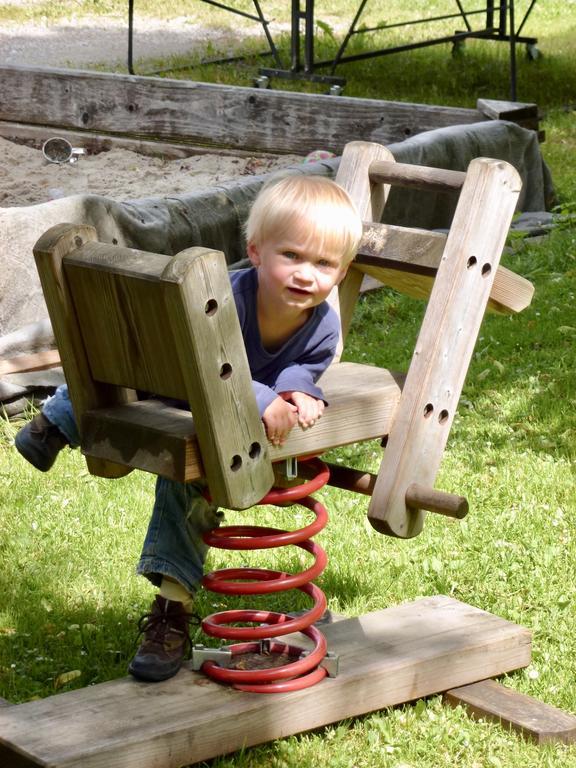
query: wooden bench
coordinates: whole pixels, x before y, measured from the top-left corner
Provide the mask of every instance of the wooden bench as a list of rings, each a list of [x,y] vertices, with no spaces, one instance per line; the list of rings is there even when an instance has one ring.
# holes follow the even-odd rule
[[[376,529],[393,536],[410,537],[421,531],[425,509],[462,517],[467,507],[464,499],[435,491],[434,483],[485,309],[516,313],[529,304],[533,289],[529,282],[498,265],[520,189],[518,173],[506,162],[476,158],[465,173],[397,164],[384,146],[354,141],[346,146],[336,180],[352,195],[365,221],[365,236],[358,256],[332,302],[340,313],[344,342],[364,275],[371,275],[397,290],[430,299],[409,370],[405,373],[336,360],[320,380],[330,405],[317,425],[307,431],[295,428],[281,448],[268,444],[257,411],[223,254],[206,248],[191,248],[171,257],[96,242],[92,228],[65,224],[52,228],[38,241],[34,252],[90,471],[101,476],[114,477],[136,468],[184,481],[206,478],[215,501],[238,510],[255,504],[273,484],[272,463],[289,457],[322,453],[336,446],[385,437],[386,446],[379,475],[359,484],[356,473],[340,468],[337,483],[372,495],[368,516]],[[389,189],[394,184],[460,193],[458,205],[449,235],[379,224]],[[190,402],[191,413],[154,399],[136,400],[136,389]]]

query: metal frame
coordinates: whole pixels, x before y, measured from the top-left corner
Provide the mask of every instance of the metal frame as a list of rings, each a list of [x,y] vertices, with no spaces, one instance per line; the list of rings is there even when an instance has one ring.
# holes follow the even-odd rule
[[[292,65],[290,70],[260,69],[261,73],[265,75],[336,82],[342,84],[346,81],[342,78],[333,78],[336,67],[342,63],[362,60],[444,43],[459,44],[469,37],[508,42],[510,49],[510,96],[512,101],[516,101],[517,82],[515,44],[520,42],[534,47],[538,38],[521,36],[520,34],[537,1],[532,0],[520,23],[516,29],[514,0],[502,0],[501,4],[495,5],[494,0],[486,0],[486,7],[470,11],[464,9],[460,0],[455,0],[458,11],[454,13],[367,28],[358,29],[358,24],[369,0],[361,0],[352,22],[334,58],[318,62],[314,61],[313,35],[314,29],[314,0],[305,0],[305,8],[303,12],[299,9],[301,0],[292,0],[292,26],[291,31]],[[466,30],[456,32],[452,35],[428,39],[419,42],[385,48],[348,56],[344,55],[352,36],[418,24],[424,24],[451,18],[462,20]],[[485,13],[485,25],[483,29],[473,30],[467,17]],[[305,20],[304,31],[304,69],[300,64],[300,19]],[[316,70],[330,67],[330,76],[318,76]],[[495,13],[498,13],[498,22],[495,26]]]
[[[256,16],[233,8],[215,0],[201,0],[201,1],[232,13],[257,22],[261,25],[270,49],[258,55],[261,56],[272,56],[277,67],[282,67],[282,63],[272,37],[269,30],[269,22],[264,16],[262,12],[259,0],[252,0],[255,10]],[[128,0],[128,45],[127,62],[128,72],[133,75],[137,74],[134,69],[133,52],[134,24],[134,0]],[[210,63],[224,63],[243,59],[243,56],[230,57],[211,60]]]
[[[465,10],[460,0],[455,0],[457,11],[437,16],[417,19],[391,24],[359,29],[358,24],[370,0],[360,0],[356,13],[334,58],[315,62],[314,49],[314,0],[304,0],[304,9],[301,5],[302,0],[291,0],[291,60],[289,69],[284,68],[269,28],[269,21],[265,18],[258,0],[253,0],[256,15],[243,12],[216,0],[200,0],[206,3],[259,23],[262,27],[269,49],[259,55],[273,57],[275,66],[259,68],[259,73],[266,77],[278,77],[290,79],[301,79],[341,86],[345,85],[346,79],[335,75],[336,67],[340,64],[451,42],[456,46],[469,38],[478,38],[509,43],[510,57],[510,99],[516,102],[517,88],[516,57],[516,43],[523,43],[528,47],[536,46],[537,38],[520,36],[537,0],[531,1],[520,23],[516,28],[515,15],[515,0],[501,0],[497,6],[494,0],[485,0],[485,6],[474,10]],[[419,24],[427,24],[452,18],[462,21],[465,29],[446,36],[430,38],[419,42],[383,48],[352,55],[344,55],[353,36]],[[128,0],[128,72],[135,75],[133,63],[133,34],[134,0]],[[472,27],[468,17],[485,14],[485,27],[475,31]],[[243,59],[243,55],[212,60],[211,63],[221,63]],[[316,70],[330,68],[330,74],[321,74]],[[301,57],[302,46],[304,57],[303,64]],[[301,32],[301,21],[305,24]]]

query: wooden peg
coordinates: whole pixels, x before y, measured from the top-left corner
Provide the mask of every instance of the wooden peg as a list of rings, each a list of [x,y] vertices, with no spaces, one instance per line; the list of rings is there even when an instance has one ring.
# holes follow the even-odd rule
[[[422,509],[456,519],[462,519],[468,514],[469,506],[467,499],[465,497],[433,489],[413,482],[406,490],[405,499],[407,507],[415,510]]]

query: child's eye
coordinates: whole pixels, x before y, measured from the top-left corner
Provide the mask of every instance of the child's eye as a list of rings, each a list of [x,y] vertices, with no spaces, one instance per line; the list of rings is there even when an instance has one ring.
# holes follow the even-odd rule
[[[299,255],[294,252],[288,251],[287,251],[283,253],[284,257],[291,260],[297,260]]]
[[[336,266],[335,262],[333,262],[327,259],[320,259],[317,263],[318,266],[323,269],[328,269],[335,268]]]

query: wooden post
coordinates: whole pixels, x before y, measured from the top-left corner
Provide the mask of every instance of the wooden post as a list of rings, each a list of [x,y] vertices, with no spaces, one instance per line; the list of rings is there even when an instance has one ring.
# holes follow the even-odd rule
[[[190,248],[180,253],[168,264],[161,277],[168,314],[175,339],[188,398],[193,415],[202,458],[211,495],[216,503],[240,510],[254,505],[267,493],[273,483],[273,474],[264,427],[259,415],[238,317],[223,253],[203,248]]]
[[[340,186],[346,190],[354,202],[363,221],[379,222],[391,187],[379,184],[369,178],[369,167],[375,160],[386,160],[394,164],[394,157],[386,147],[375,143],[355,141],[346,143],[335,180]],[[341,320],[341,336],[335,360],[339,360],[350,323],[363,278],[363,274],[356,270],[352,266],[337,290],[335,288],[330,297],[330,302],[339,312]]]
[[[406,504],[406,491],[413,482],[432,489],[441,460],[505,240],[521,186],[520,178],[512,166],[502,161],[477,158],[470,164],[420,332],[401,398],[390,433],[369,509],[370,523],[381,532],[403,538],[413,537],[421,531],[425,513]]]
[[[78,428],[81,435],[81,414],[87,410],[126,402],[135,397],[130,391],[98,383],[92,378],[67,281],[63,271],[62,263],[65,256],[89,242],[96,241],[96,230],[92,227],[83,225],[61,224],[53,227],[40,237],[34,248],[34,256],[55,337],[57,342]],[[130,472],[132,468],[92,457],[85,457],[91,474],[112,478],[124,476]]]

